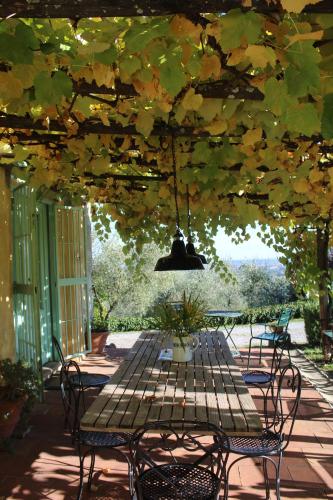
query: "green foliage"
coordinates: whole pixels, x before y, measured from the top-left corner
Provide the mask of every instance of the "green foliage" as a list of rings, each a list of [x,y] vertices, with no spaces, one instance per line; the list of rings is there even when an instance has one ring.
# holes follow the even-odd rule
[[[284,276],[275,276],[267,269],[262,267],[258,267],[254,265],[242,265],[239,271],[240,287],[241,293],[244,297],[248,306],[251,307],[266,306],[276,304],[281,304],[295,300],[295,293],[291,285]]]
[[[3,386],[3,397],[8,400],[14,400],[23,396],[27,396],[27,405],[31,405],[37,398],[40,385],[40,381],[36,372],[28,365],[20,360],[14,362],[9,359],[0,360],[0,379]]]
[[[101,314],[101,312],[99,308],[95,305],[94,307],[92,320],[91,325],[91,330],[95,332],[101,332],[108,331],[109,329],[109,316],[105,310],[103,310]]]
[[[184,290],[182,297],[182,301],[175,305],[171,304],[167,301],[162,302],[155,307],[154,314],[157,328],[171,336],[176,336],[180,338],[187,336],[201,329],[205,324],[205,320],[204,315],[207,309],[205,303],[197,296],[190,295],[186,296],[186,292]]]
[[[321,342],[321,332],[319,312],[319,306],[318,302],[307,302],[304,306],[303,313],[305,328],[306,335],[308,343],[312,346],[317,345]]]
[[[239,325],[253,323],[267,323],[273,321],[278,317],[282,310],[287,307],[292,309],[294,319],[303,317],[303,309],[305,302],[301,301],[297,301],[292,303],[262,307],[244,309],[241,317],[233,319],[224,318],[223,324],[228,324],[232,321]],[[109,330],[115,332],[137,331],[151,329],[157,329],[159,325],[154,317],[117,317],[111,316],[109,323]],[[213,318],[204,318],[204,326],[212,327],[216,326],[216,320]]]

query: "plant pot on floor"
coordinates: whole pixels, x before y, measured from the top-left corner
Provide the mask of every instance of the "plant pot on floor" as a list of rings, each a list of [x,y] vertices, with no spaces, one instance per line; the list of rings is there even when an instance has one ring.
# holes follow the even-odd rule
[[[109,333],[108,331],[92,331],[91,336],[91,352],[97,354],[101,354],[105,351],[104,350],[107,340]]]
[[[13,401],[5,400],[0,400],[0,441],[10,438],[14,431],[20,419],[22,411],[27,399],[25,396],[23,396]]]

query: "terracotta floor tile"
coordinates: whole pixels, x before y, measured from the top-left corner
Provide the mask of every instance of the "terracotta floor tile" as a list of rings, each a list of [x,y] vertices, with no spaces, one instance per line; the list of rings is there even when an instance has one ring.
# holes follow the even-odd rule
[[[30,499],[63,500],[76,498],[78,483],[78,457],[68,435],[63,431],[63,413],[60,395],[57,391],[47,391],[44,403],[37,405],[31,419],[31,432],[22,440],[13,441],[14,453],[0,452],[0,496],[5,496],[7,500],[15,499],[22,500]],[[282,499],[303,499],[312,500],[333,498],[333,411],[313,388],[305,381],[298,419],[295,425],[293,436],[282,463],[281,478]],[[93,483],[95,490],[89,493],[85,489],[83,500],[93,499],[100,500],[129,500],[127,469],[126,463],[115,459],[108,449],[97,453]],[[264,499],[265,493],[262,469],[251,460],[247,460],[235,465],[230,475],[230,498],[236,498],[240,500],[251,500]],[[100,356],[89,356],[81,365],[82,369],[98,373],[113,373],[119,365],[126,350],[111,349],[108,353],[116,358]],[[259,411],[264,407],[260,391],[250,389]],[[91,400],[97,392],[90,391],[87,396]],[[85,464],[86,482],[89,464],[88,459]],[[273,478],[273,469],[269,468],[269,475]],[[271,498],[275,499],[273,492]]]

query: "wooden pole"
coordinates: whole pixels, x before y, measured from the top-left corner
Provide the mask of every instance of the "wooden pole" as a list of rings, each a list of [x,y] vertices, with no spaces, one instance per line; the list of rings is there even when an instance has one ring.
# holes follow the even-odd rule
[[[10,173],[10,168],[7,166],[0,166],[0,246],[1,250],[0,269],[0,359],[9,358],[14,360],[15,356],[15,337],[13,319],[13,275],[12,268],[13,264],[12,245],[11,208]]]
[[[329,282],[328,259],[329,237],[329,221],[325,221],[323,228],[317,228],[317,265],[320,272],[319,283],[319,298],[320,320],[323,353],[325,361],[327,361],[328,355],[328,347],[325,334],[323,336],[323,331],[328,329],[329,323]]]

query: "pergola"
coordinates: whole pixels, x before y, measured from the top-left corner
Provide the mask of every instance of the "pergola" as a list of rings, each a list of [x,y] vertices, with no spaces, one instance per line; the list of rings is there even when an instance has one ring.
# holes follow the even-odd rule
[[[173,206],[173,167],[177,171],[181,219],[185,220],[185,192],[189,191],[193,227],[203,242],[210,244],[219,224],[232,231],[258,221],[271,227],[287,257],[295,262],[301,249],[309,246],[313,232],[317,237],[317,269],[311,271],[319,282],[323,328],[327,322],[328,251],[333,200],[333,112],[333,6],[329,0],[218,0],[192,1],[184,5],[174,1],[152,0],[27,1],[0,2],[0,134],[1,188],[4,192],[2,212],[9,211],[9,195],[4,181],[8,172],[70,203],[97,202],[94,217],[104,223],[111,214],[124,240],[140,249],[146,241],[166,242],[161,226],[173,227],[175,220]],[[9,234],[8,215],[1,229]],[[304,228],[316,230],[307,233]]]

